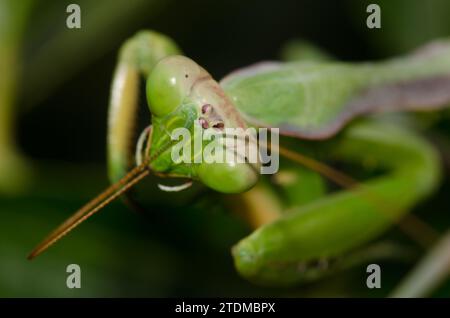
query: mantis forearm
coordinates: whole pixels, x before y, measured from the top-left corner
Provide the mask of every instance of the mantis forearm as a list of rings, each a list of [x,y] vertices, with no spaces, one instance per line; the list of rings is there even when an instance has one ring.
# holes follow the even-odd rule
[[[144,31],[137,34],[126,42],[121,49],[118,64],[114,73],[109,109],[108,126],[108,137],[107,141],[108,153],[108,170],[110,179],[113,183],[123,177],[130,168],[133,150],[132,139],[134,131],[138,102],[139,81],[141,76],[147,77],[155,64],[162,58],[166,56],[176,54],[180,52],[176,45],[167,37],[152,31]]]
[[[390,170],[386,175],[365,183],[360,187],[334,194],[302,207],[298,208],[282,218],[257,230],[234,247],[233,254],[238,271],[246,277],[256,282],[273,285],[290,285],[309,278],[315,278],[334,268],[330,263],[328,268],[319,268],[320,261],[333,262],[338,256],[346,254],[377,236],[435,188],[439,179],[439,163],[437,155],[427,142],[419,137],[396,128],[378,124],[371,123],[351,127],[337,143],[333,151],[336,158],[359,162],[369,159]]]

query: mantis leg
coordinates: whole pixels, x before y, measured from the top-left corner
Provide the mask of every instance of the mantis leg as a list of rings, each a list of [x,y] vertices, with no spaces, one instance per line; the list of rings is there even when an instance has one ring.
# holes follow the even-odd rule
[[[268,180],[265,178],[259,182],[251,189],[241,194],[229,196],[227,201],[231,203],[229,205],[233,211],[244,217],[244,218],[251,228],[256,229],[279,218],[293,206],[300,206],[316,200],[325,194],[325,183],[322,177],[317,173],[290,162],[282,162],[280,170]]]
[[[440,166],[437,154],[425,140],[411,132],[384,123],[364,122],[349,127],[333,144],[328,150],[332,158],[363,165],[369,161],[377,165],[385,172],[360,186],[335,193],[294,209],[275,221],[260,228],[234,246],[232,252],[237,270],[246,278],[257,283],[272,285],[290,285],[320,277],[352,260],[356,249],[379,235],[402,216],[418,202],[428,196],[438,184],[440,173]]]
[[[180,51],[174,42],[167,37],[158,33],[151,31],[141,31],[124,43],[120,51],[118,64],[115,70],[113,80],[109,107],[108,122],[107,148],[108,171],[111,182],[115,182],[122,178],[130,169],[133,161],[133,155],[134,149],[132,145],[134,129],[138,104],[139,87],[140,76],[147,77],[154,66],[159,60],[169,55],[178,54]]]

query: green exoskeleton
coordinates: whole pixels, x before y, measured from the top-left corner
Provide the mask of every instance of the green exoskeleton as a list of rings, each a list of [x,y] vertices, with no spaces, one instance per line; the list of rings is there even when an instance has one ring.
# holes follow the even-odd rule
[[[370,118],[369,113],[438,109],[450,102],[450,41],[436,42],[407,56],[374,63],[346,63],[327,60],[261,63],[233,72],[218,84],[204,68],[182,54],[180,50],[169,38],[155,32],[145,31],[137,34],[122,46],[112,86],[108,128],[108,167],[112,186],[85,206],[53,232],[31,253],[30,259],[38,255],[88,217],[125,192],[151,172],[160,176],[184,178],[197,181],[216,191],[228,194],[239,194],[240,209],[247,209],[249,222],[257,229],[231,249],[237,271],[252,282],[273,285],[290,285],[319,277],[357,259],[362,246],[381,234],[419,202],[431,194],[439,183],[440,163],[437,153],[427,140],[409,129],[388,121]],[[191,163],[175,162],[171,156],[174,145],[171,133],[179,127],[192,132],[196,129],[212,129],[223,131],[227,128],[244,128],[248,127],[278,128],[281,136],[281,148],[270,150],[290,159],[281,161],[280,172],[273,176],[259,176],[259,163],[211,162],[204,161]],[[141,76],[146,77],[146,94],[151,116],[151,125],[144,132],[135,147],[132,133],[137,111],[138,82]],[[354,166],[375,168],[373,177],[353,187],[352,180],[326,165],[302,155],[298,151],[325,160],[342,162]],[[320,173],[347,187],[342,191],[327,193]],[[300,162],[310,170],[294,165],[295,161]],[[194,151],[193,157],[202,155]]]

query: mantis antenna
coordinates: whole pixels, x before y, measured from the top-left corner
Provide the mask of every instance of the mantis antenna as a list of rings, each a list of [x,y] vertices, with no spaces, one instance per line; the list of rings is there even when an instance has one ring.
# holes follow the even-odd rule
[[[121,195],[125,193],[144,178],[149,175],[150,171],[148,164],[158,156],[153,157],[146,157],[140,164],[134,168],[121,179],[109,187],[77,211],[53,231],[40,243],[34,249],[27,258],[31,260],[38,256],[83,222],[106,206]],[[363,187],[362,184],[345,174],[321,162],[280,146],[277,151],[282,155],[287,158],[321,174],[337,184],[345,188],[359,187]],[[427,246],[437,235],[431,227],[416,217],[406,215],[405,218],[407,222],[399,223],[399,227],[406,233],[417,241],[422,245]],[[419,235],[424,232],[427,235]]]
[[[77,211],[53,231],[40,243],[34,249],[27,257],[30,261],[42,253],[79,225],[91,216],[99,211],[121,195],[125,193],[149,174],[151,169],[147,165],[158,157],[160,153],[168,149],[173,142],[168,142],[165,146],[161,147],[161,150],[152,156],[148,156],[139,164],[118,181],[110,186],[105,190]],[[151,127],[145,130],[147,134],[151,134]],[[146,149],[146,153],[149,153],[150,146],[148,145]]]
[[[353,188],[355,187],[364,188],[364,185],[351,177],[319,161],[299,153],[280,146],[278,148],[278,153],[288,159],[304,166],[320,174],[339,185],[345,188]],[[430,225],[413,215],[408,214],[403,217],[403,222],[396,222],[400,229],[423,247],[430,247],[439,235]],[[386,203],[379,200],[374,193],[366,193],[371,197],[367,198],[375,203],[381,205],[381,210],[385,211],[389,209]]]
[[[143,162],[143,163],[132,170],[120,180],[109,187],[96,197],[81,208],[65,221],[45,238],[42,242],[37,245],[33,251],[29,254],[28,259],[31,260],[46,250],[79,225],[84,221],[127,191],[150,173],[148,166],[149,158]]]

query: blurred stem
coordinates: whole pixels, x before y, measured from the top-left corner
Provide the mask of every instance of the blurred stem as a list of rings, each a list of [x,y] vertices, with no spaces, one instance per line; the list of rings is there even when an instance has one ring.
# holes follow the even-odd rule
[[[2,150],[13,147],[12,137],[13,123],[13,107],[15,94],[17,83],[19,66],[20,44],[27,14],[28,14],[30,6],[30,1],[26,0],[21,1],[7,0],[0,0],[0,11],[2,14],[0,20],[0,68],[2,71],[2,75],[0,78],[0,146]]]
[[[2,70],[2,74],[0,78],[0,192],[15,192],[18,188],[22,187],[25,179],[26,164],[17,151],[14,138],[14,120],[14,109],[20,69],[20,65],[21,45],[24,27],[31,7],[32,2],[28,0],[14,1],[16,0],[0,0],[0,70]]]
[[[448,230],[444,236],[416,267],[408,275],[392,293],[390,297],[402,298],[419,297],[424,297],[429,295],[442,283],[449,278],[450,270],[450,230]]]
[[[35,0],[0,0],[0,161],[0,194],[16,194],[25,190],[34,183],[32,172],[37,174],[18,152],[15,141],[15,116],[19,113],[16,106],[17,96],[17,90],[20,81],[20,96],[26,103],[34,105],[44,98],[60,84],[72,76],[88,63],[102,55],[113,46],[122,32],[125,37],[127,29],[131,29],[141,20],[158,12],[156,8],[167,2],[156,0],[133,0],[125,1],[119,0],[79,1],[82,11],[82,29],[76,30],[67,29],[65,25],[66,6],[63,2],[55,5],[46,4],[44,8],[50,8],[50,14],[45,13],[45,19],[38,21],[34,19],[28,19],[33,7],[42,10],[43,3]],[[45,40],[38,41],[41,45],[36,49],[27,48],[27,52],[31,52],[32,61],[24,67],[26,73],[19,78],[22,68],[22,46],[26,30],[28,39],[29,33],[45,37]],[[49,38],[46,32],[54,26],[56,20],[62,23],[60,28]],[[31,22],[33,28],[26,28]]]
[[[13,115],[12,117],[13,91],[15,90],[16,76],[15,66],[17,62],[15,56],[15,49],[11,46],[2,46],[0,48],[0,68],[4,74],[0,79],[0,148],[2,153],[8,149],[12,148],[12,142],[11,142]]]
[[[29,56],[30,61],[26,64],[26,82],[25,93],[23,97],[26,109],[37,104],[54,91],[57,87],[83,69],[86,65],[102,56],[116,45],[120,45],[119,40],[127,38],[129,32],[135,29],[141,21],[150,19],[160,12],[164,5],[168,4],[170,0],[100,0],[94,1],[82,0],[77,2],[81,9],[81,29],[68,29],[65,24],[66,13],[65,9],[66,4],[62,2],[58,5],[49,8],[50,11],[44,21],[37,21],[38,29],[43,30],[53,28],[54,20],[60,21],[60,25],[53,34],[35,34],[35,37],[42,37],[38,47],[29,49],[33,54]],[[46,80],[41,80],[44,73]]]

